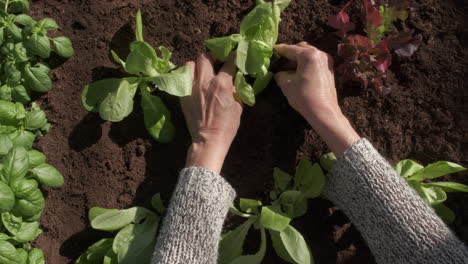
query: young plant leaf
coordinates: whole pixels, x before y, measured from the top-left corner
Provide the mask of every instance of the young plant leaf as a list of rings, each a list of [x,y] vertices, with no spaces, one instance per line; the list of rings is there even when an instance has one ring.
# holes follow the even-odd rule
[[[261,242],[259,251],[255,254],[254,255],[250,255],[240,256],[231,262],[231,264],[261,264],[264,258],[266,251],[266,243],[267,245],[266,238],[265,230],[266,229],[262,228],[260,229],[261,235]]]
[[[292,176],[278,168],[275,167],[273,173],[274,182],[275,188],[278,192],[282,192],[286,190],[290,184],[292,180]]]
[[[307,205],[307,200],[302,192],[298,191],[286,191],[282,193],[280,197],[280,201],[282,208],[287,215],[291,218],[297,218],[303,216],[307,211],[308,203]]]
[[[453,173],[466,170],[467,169],[455,163],[444,161],[440,161],[435,163],[434,163],[427,166],[423,169],[418,171],[414,174],[408,178],[408,180],[419,181],[425,179],[432,179],[447,175]]]
[[[135,29],[136,39],[139,41],[144,41],[143,34],[143,26],[141,10],[138,10],[136,17],[136,31]]]
[[[251,85],[247,83],[243,74],[239,71],[236,75],[235,79],[235,83],[237,94],[241,98],[242,102],[252,107],[255,103],[255,93]]]
[[[450,192],[448,193],[455,192],[468,192],[468,186],[459,183],[453,182],[432,182],[430,183],[423,183],[423,186],[438,187],[442,188],[445,192]]]
[[[18,147],[14,147],[4,158],[3,162],[4,166],[2,175],[4,182],[10,184],[16,181],[19,181],[25,177],[28,171],[29,167],[29,161],[27,152],[24,148]]]
[[[57,54],[62,57],[67,58],[68,58],[74,55],[74,51],[71,40],[69,38],[65,37],[56,37],[58,38],[53,38],[51,39],[54,45],[54,49]]]
[[[243,38],[243,36],[239,34],[234,34],[230,36],[211,39],[205,41],[205,43],[207,47],[211,52],[216,59],[222,62],[226,62],[228,58],[232,51]]]
[[[148,79],[154,84],[161,90],[178,97],[190,96],[192,92],[192,80],[191,71],[188,66],[183,66],[169,73],[161,74],[157,76]]]
[[[163,143],[167,143],[173,140],[175,133],[175,129],[171,121],[171,116],[170,112],[160,98],[160,97],[151,95],[148,90],[144,87],[142,87],[141,90],[142,99],[141,104],[143,110],[145,126],[148,131],[153,138],[159,142]]]
[[[76,261],[75,264],[83,264],[102,263],[102,261],[104,257],[112,247],[112,246],[114,239],[112,238],[105,238],[107,239],[102,239],[97,242],[89,247]]]
[[[243,247],[247,234],[250,229],[256,218],[249,218],[242,224],[235,229],[224,234],[222,239],[219,245],[219,264],[230,264],[233,260],[242,255]]]
[[[29,253],[28,258],[28,264],[45,264],[45,259],[43,251],[37,248],[33,248]]]
[[[94,207],[90,209],[88,213],[88,218],[90,222],[93,222],[94,219],[99,216],[109,212],[117,212],[120,210],[116,209],[111,209],[96,207]]]
[[[16,241],[21,243],[25,243],[30,242],[36,239],[42,232],[42,230],[38,227],[40,226],[39,222],[35,221],[33,222],[22,222],[20,228],[13,238],[12,239]]]
[[[91,225],[94,229],[106,231],[112,231],[119,230],[128,225],[134,223],[139,223],[150,214],[154,214],[148,210],[144,208],[140,207],[134,207],[129,209],[116,211],[110,211],[95,217],[91,223]]]
[[[42,153],[36,150],[32,150],[28,151],[28,155],[30,166],[31,167],[33,168],[45,163],[46,163],[47,159],[45,155]]]
[[[50,69],[42,63],[37,63],[33,68],[25,64],[22,75],[24,77],[26,86],[30,89],[37,92],[46,92],[51,89],[52,85],[51,80],[49,76]]]
[[[42,184],[49,187],[56,188],[63,186],[64,182],[64,178],[62,174],[54,167],[50,165],[46,164],[42,164],[32,169],[31,172],[36,179]]]
[[[456,217],[455,213],[449,208],[442,203],[440,204],[434,205],[433,207],[438,216],[446,223],[449,224],[451,224],[455,221]]]
[[[9,186],[5,184],[1,179],[0,181],[0,213],[10,212],[9,211],[14,208],[15,202],[15,196]]]
[[[319,164],[312,165],[308,160],[303,159],[300,162],[296,170],[295,181],[295,185],[298,189],[298,190],[302,192],[306,198],[314,198],[319,197],[325,185],[325,176]]]
[[[152,77],[156,76],[161,73],[156,70],[154,66],[158,58],[155,50],[147,43],[143,41],[135,41],[131,43],[130,48],[131,51],[127,58],[126,63],[126,70],[128,73],[136,75],[143,74],[147,76]]]
[[[6,135],[4,135],[0,134],[0,156],[2,156],[7,155],[13,146],[13,143],[10,138]]]
[[[40,213],[45,207],[45,200],[42,193],[39,189],[36,189],[32,192],[26,197],[19,199],[16,200],[14,207],[12,210],[12,213],[19,216],[26,217],[26,218],[33,217]]]
[[[312,264],[314,263],[312,255],[308,246],[302,235],[294,228],[289,225],[280,232],[276,231],[270,231],[270,232],[275,250],[281,258],[291,263],[304,264]]]
[[[27,253],[18,249],[17,249],[10,243],[6,241],[0,241],[0,263],[11,264],[25,264],[27,260]]]
[[[412,183],[410,181],[410,186],[414,188],[425,202],[431,206],[434,206],[442,203],[446,201],[447,197],[446,192],[441,188],[440,187],[424,186],[421,184],[416,182]]]
[[[328,25],[340,31],[336,32],[341,36],[344,37],[349,31],[353,31],[355,28],[355,24],[349,20],[351,19],[346,11],[346,9],[350,7],[351,2],[348,2],[340,11],[337,15],[336,15],[329,16],[328,21]]]
[[[154,195],[151,200],[151,204],[152,206],[160,216],[164,214],[166,210],[166,207],[165,207],[161,197],[161,195],[162,194],[158,193]]]
[[[49,38],[45,35],[41,35],[38,33],[34,33],[26,40],[25,44],[27,48],[32,54],[32,55],[36,55],[42,58],[46,58],[50,57],[51,51],[51,47]]]
[[[240,209],[244,212],[249,213],[258,214],[258,208],[263,205],[262,204],[260,201],[251,199],[240,198],[240,204],[239,202]]]
[[[7,212],[8,213],[2,213],[1,216],[1,220],[3,225],[10,234],[15,235],[19,232],[22,226],[23,222],[22,218],[20,217],[18,217],[12,214]]]
[[[23,199],[30,196],[39,186],[37,181],[33,179],[22,179],[24,180],[16,181],[11,184],[11,190],[12,190],[16,197],[16,198]]]
[[[399,162],[395,165],[395,169],[399,175],[400,175],[404,178],[407,178],[413,175],[424,168],[423,166],[411,160],[410,160],[406,159],[408,160],[403,160]]]
[[[321,156],[320,160],[320,164],[324,170],[328,172],[331,171],[331,170],[336,163],[337,161],[337,159],[333,152],[331,152]]]
[[[280,231],[287,227],[288,226],[290,221],[291,221],[291,218],[281,211],[281,209],[279,205],[273,205],[269,206],[263,206],[262,208],[260,217],[259,222],[262,227],[273,230]]]

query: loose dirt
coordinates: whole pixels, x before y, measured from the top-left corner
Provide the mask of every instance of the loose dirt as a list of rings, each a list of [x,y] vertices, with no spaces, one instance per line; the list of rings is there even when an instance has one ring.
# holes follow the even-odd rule
[[[142,8],[145,27],[145,38],[155,46],[163,45],[175,51],[173,60],[180,65],[205,50],[203,40],[236,32],[241,18],[255,5],[253,0],[33,0],[31,13],[35,18],[54,17],[62,28],[56,34],[69,36],[74,42],[76,55],[66,62],[54,57],[49,63],[55,68],[52,73],[54,89],[39,99],[53,125],[50,134],[40,139],[37,146],[65,176],[66,184],[62,189],[48,191],[46,211],[41,221],[45,231],[35,244],[45,250],[48,264],[72,263],[82,251],[105,234],[90,229],[86,212],[93,206],[124,208],[135,205],[147,206],[152,194],[160,191],[167,202],[177,180],[178,172],[183,167],[189,138],[177,100],[167,97],[178,131],[175,143],[164,145],[156,143],[146,133],[138,104],[134,113],[121,123],[103,122],[96,114],[88,113],[81,105],[80,94],[85,84],[107,77],[117,77],[123,74],[110,58],[110,48],[125,56],[128,51],[128,45],[134,38],[132,27],[137,8]],[[468,0],[419,0],[418,10],[412,14],[406,25],[424,36],[424,42],[421,48],[412,58],[401,60],[395,57],[392,68],[398,85],[389,96],[382,98],[369,89],[365,89],[353,84],[338,82],[339,99],[345,113],[362,136],[367,137],[392,164],[401,159],[410,158],[426,164],[439,160],[448,160],[468,165],[468,47]],[[256,107],[245,109],[242,126],[226,162],[223,173],[237,190],[240,197],[265,199],[272,182],[272,168],[277,166],[292,173],[298,160],[303,157],[316,161],[327,149],[323,141],[288,105],[276,85],[272,84],[259,98]],[[330,202],[314,199],[306,216],[294,222],[294,226],[302,231],[311,247],[317,263],[374,263],[372,255],[357,231],[343,213],[335,209]],[[337,40],[326,25],[326,17],[340,8],[346,1],[334,0],[293,0],[291,5],[285,12],[281,28],[280,41],[290,43],[305,40],[328,52],[335,54]],[[459,215],[452,229],[468,243],[468,204],[463,202],[468,198],[467,194],[451,194],[447,205]],[[270,248],[264,263],[282,263]],[[454,176],[450,179],[468,183],[467,173]],[[230,228],[240,220],[230,215],[225,227]],[[255,251],[256,234],[251,234],[248,245]]]

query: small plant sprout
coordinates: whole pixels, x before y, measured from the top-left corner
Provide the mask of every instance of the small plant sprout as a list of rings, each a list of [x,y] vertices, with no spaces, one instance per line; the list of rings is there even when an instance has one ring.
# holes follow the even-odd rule
[[[262,0],[257,0],[257,5],[242,21],[240,27],[240,33],[225,37],[211,39],[206,41],[206,45],[215,58],[223,62],[227,60],[233,50],[236,57],[236,64],[238,71],[235,77],[235,84],[237,93],[245,104],[252,106],[256,103],[255,96],[265,89],[271,80],[273,75],[269,70],[270,65],[273,54],[273,48],[276,43],[278,38],[280,18],[281,12],[290,4],[290,0],[274,0],[271,2],[266,2]],[[253,85],[249,84],[249,79],[254,79]]]
[[[231,207],[230,212],[247,219],[244,223],[235,229],[224,234],[220,246],[220,264],[244,263],[245,262],[253,264],[261,263],[265,255],[267,247],[267,232],[271,239],[273,247],[278,256],[289,263],[304,264],[308,264],[313,263],[313,256],[304,238],[299,231],[291,225],[291,221],[302,216],[306,213],[308,205],[308,199],[316,198],[320,196],[325,184],[325,177],[323,172],[318,164],[312,164],[306,160],[301,160],[298,166],[294,177],[276,167],[273,173],[274,183],[274,187],[270,194],[271,201],[269,205],[263,205],[261,201],[249,199],[240,199],[239,208]],[[260,231],[261,241],[258,252],[253,255],[242,255],[244,243],[247,233],[253,228]]]
[[[341,75],[341,78],[345,81],[351,80],[359,82],[365,87],[371,86],[375,88],[378,93],[382,95],[386,95],[391,91],[390,87],[386,86],[384,81],[388,76],[388,70],[392,63],[392,59],[391,50],[400,57],[410,57],[417,51],[422,40],[421,35],[413,36],[413,31],[400,31],[394,26],[394,22],[407,20],[408,16],[408,10],[413,9],[415,5],[412,0],[391,0],[386,4],[379,4],[377,0],[362,0],[362,8],[363,12],[362,19],[366,35],[349,34],[356,29],[356,24],[351,22],[349,14],[345,11],[351,6],[351,2],[347,3],[337,15],[330,16],[328,20],[328,25],[337,30],[336,34],[343,40],[338,46],[338,55],[341,60],[338,70]]]
[[[111,51],[112,55],[116,62],[122,66],[125,71],[134,77],[100,80],[86,86],[82,93],[82,101],[85,108],[92,112],[99,112],[102,119],[114,122],[120,122],[134,110],[134,97],[139,90],[141,97],[141,106],[143,111],[145,127],[154,139],[165,144],[173,140],[175,133],[175,129],[171,121],[171,113],[158,95],[153,95],[154,92],[162,91],[175,96],[182,97],[191,95],[192,85],[192,78],[190,70],[187,66],[178,68],[170,61],[172,54],[168,49],[162,46],[158,48],[159,55],[153,47],[143,39],[143,28],[141,11],[138,11],[136,19],[136,40],[130,44],[130,53],[124,62],[115,52]]]

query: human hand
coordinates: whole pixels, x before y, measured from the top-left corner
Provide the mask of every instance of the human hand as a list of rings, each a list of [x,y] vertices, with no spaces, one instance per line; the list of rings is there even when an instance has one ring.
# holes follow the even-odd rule
[[[336,155],[340,155],[350,146],[359,139],[359,137],[342,113],[338,103],[333,70],[333,60],[331,56],[304,42],[294,45],[279,44],[275,46],[275,51],[282,56],[290,60],[295,67],[295,71],[284,71],[276,74],[275,78],[283,93],[287,98],[290,105],[303,116],[328,144],[331,149]]]
[[[186,65],[190,67],[194,78],[192,95],[181,99],[182,108],[192,139],[192,143],[187,156],[186,167],[201,167],[209,169],[215,172],[220,173],[223,163],[231,144],[237,133],[240,123],[240,119],[242,112],[242,106],[236,99],[235,89],[233,81],[233,77],[236,69],[233,57],[227,62],[223,66],[218,74],[215,73],[211,56],[207,53],[199,55],[196,62],[188,62]]]

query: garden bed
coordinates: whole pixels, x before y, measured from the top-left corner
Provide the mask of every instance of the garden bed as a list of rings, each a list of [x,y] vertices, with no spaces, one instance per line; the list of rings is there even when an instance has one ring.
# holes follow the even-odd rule
[[[123,77],[123,72],[112,62],[109,47],[121,54],[128,53],[128,43],[134,39],[133,28],[134,16],[138,8],[142,9],[145,27],[146,40],[155,46],[163,45],[175,51],[174,62],[180,65],[205,50],[204,40],[237,32],[241,18],[254,6],[254,0],[139,0],[92,1],[88,0],[32,0],[31,14],[37,18],[46,16],[55,18],[61,26],[60,34],[72,38],[76,55],[65,63],[59,58],[52,59],[51,66],[59,66],[51,72],[55,88],[38,99],[54,128],[37,143],[37,147],[47,155],[49,163],[57,167],[65,177],[65,187],[48,193],[46,210],[41,220],[45,231],[35,243],[43,249],[49,264],[71,263],[90,245],[104,235],[91,229],[87,217],[87,210],[93,206],[124,208],[134,205],[148,205],[152,195],[159,191],[167,202],[177,180],[178,172],[184,166],[186,150],[190,142],[176,98],[164,98],[174,114],[173,121],[178,129],[175,142],[168,144],[160,144],[151,139],[144,127],[139,107],[121,123],[103,122],[97,114],[87,112],[82,106],[80,94],[85,84],[107,77]],[[446,160],[468,165],[468,55],[468,2],[464,0],[426,0],[418,2],[418,8],[407,22],[409,27],[422,34],[424,40],[418,52],[410,59],[395,59],[391,69],[394,74],[395,86],[390,96],[380,97],[372,90],[348,83],[338,83],[340,104],[358,132],[369,139],[384,156],[393,163],[404,158],[410,158],[425,164],[440,160]],[[225,164],[223,173],[241,197],[266,199],[272,184],[272,168],[276,166],[292,173],[298,160],[304,156],[315,162],[327,149],[324,143],[299,115],[292,110],[273,81],[253,108],[245,108],[241,128]],[[294,226],[302,232],[312,249],[316,263],[374,263],[371,253],[355,228],[350,224],[345,215],[324,200],[311,200],[308,214],[295,222]],[[327,17],[344,5],[346,1],[330,0],[294,0],[284,13],[280,31],[280,42],[294,43],[305,40],[334,55],[338,40],[326,24]],[[452,194],[447,205],[455,211],[458,217],[452,228],[464,241],[468,243],[468,204],[463,202],[468,194]],[[282,263],[270,249],[264,263]],[[468,184],[467,172],[452,176],[452,180]],[[238,218],[230,215],[226,224],[227,229],[240,222]],[[256,235],[248,240],[255,243]]]

